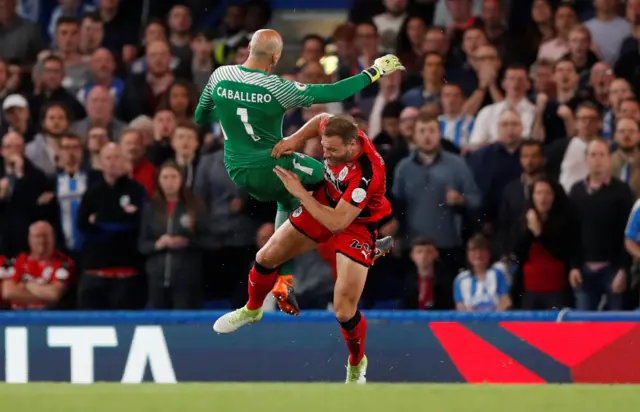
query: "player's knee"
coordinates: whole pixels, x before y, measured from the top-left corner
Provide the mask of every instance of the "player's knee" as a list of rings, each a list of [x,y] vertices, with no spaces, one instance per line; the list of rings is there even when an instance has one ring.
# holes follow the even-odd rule
[[[276,258],[276,253],[274,253],[273,247],[268,244],[259,250],[256,256],[256,263],[257,263],[267,268],[272,269],[276,268],[280,264]]]
[[[334,311],[336,319],[341,323],[346,322],[353,318],[358,309],[357,302],[347,298],[343,299],[335,299],[334,306]]]

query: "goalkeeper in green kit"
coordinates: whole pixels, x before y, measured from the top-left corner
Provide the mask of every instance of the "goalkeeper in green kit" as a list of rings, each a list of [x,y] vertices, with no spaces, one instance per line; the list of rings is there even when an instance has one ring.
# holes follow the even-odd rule
[[[286,110],[295,107],[308,107],[315,104],[343,101],[389,73],[404,69],[397,57],[390,55],[377,59],[373,66],[357,75],[333,84],[307,85],[285,80],[269,73],[281,57],[283,45],[282,37],[275,30],[259,30],[253,36],[250,43],[250,56],[243,65],[222,66],[215,70],[200,98],[195,115],[196,122],[202,125],[219,121],[224,137],[224,161],[231,180],[240,188],[245,190],[259,201],[275,201],[279,205],[275,223],[276,229],[288,219],[290,213],[298,206],[298,202],[285,188],[273,170],[275,166],[280,166],[297,174],[305,188],[311,191],[323,184],[323,163],[298,153],[277,158],[272,157],[272,149],[283,138],[282,131],[283,118]],[[293,282],[291,264],[287,262],[279,268],[279,279],[272,291],[281,310],[289,314],[297,315],[300,311],[293,293]]]

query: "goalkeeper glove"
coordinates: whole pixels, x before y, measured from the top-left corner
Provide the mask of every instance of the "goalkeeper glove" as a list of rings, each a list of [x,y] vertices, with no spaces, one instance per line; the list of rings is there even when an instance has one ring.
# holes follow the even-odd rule
[[[389,54],[379,58],[375,60],[373,66],[363,71],[363,73],[367,74],[371,79],[372,83],[378,80],[380,77],[385,76],[393,72],[400,70],[405,70],[405,68],[397,57],[394,55]]]

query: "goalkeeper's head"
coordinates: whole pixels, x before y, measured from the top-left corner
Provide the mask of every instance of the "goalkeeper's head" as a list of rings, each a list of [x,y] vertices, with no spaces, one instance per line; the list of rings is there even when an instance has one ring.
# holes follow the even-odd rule
[[[281,36],[277,31],[269,29],[263,29],[255,32],[250,42],[249,49],[249,59],[255,64],[264,65],[267,70],[268,71],[276,65],[281,57],[283,46],[283,41]]]

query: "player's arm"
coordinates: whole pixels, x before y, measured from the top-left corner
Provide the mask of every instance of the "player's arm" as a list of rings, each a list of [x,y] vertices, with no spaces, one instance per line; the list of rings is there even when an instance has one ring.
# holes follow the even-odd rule
[[[305,124],[296,132],[290,136],[283,139],[275,145],[272,151],[272,157],[279,158],[280,156],[292,154],[295,150],[299,148],[308,140],[320,136],[322,126],[325,120],[332,116],[326,113],[322,113],[315,116]]]
[[[359,206],[366,204],[364,196],[360,196],[357,192],[355,200],[352,190],[347,189],[343,198],[353,198],[351,203],[341,199],[335,209],[323,205],[319,202],[302,186],[297,175],[279,166],[277,166],[274,170],[283,183],[285,187],[293,196],[297,198],[309,213],[324,226],[332,232],[337,233],[347,228],[358,216],[362,210]]]
[[[335,102],[340,102],[352,96],[376,81],[381,77],[396,71],[405,69],[397,57],[393,55],[387,55],[375,60],[374,65],[365,70],[359,74],[332,84],[302,84],[295,82],[283,81],[279,88],[280,90],[274,92],[284,108],[299,107],[306,107],[316,104],[321,104]]]

